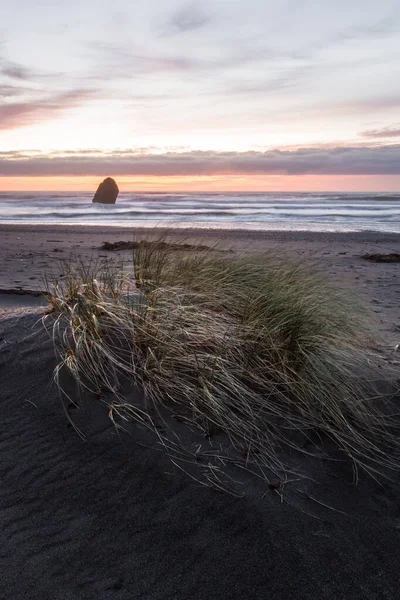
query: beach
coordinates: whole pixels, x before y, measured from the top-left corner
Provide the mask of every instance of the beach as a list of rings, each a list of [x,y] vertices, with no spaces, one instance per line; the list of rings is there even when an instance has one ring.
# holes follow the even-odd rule
[[[308,261],[364,305],[376,339],[373,357],[386,380],[386,374],[399,372],[400,362],[395,347],[400,341],[400,263],[376,263],[364,259],[363,255],[400,253],[400,234],[367,232],[345,233],[270,231],[179,230],[45,225],[0,225],[0,356],[2,419],[0,430],[0,599],[94,599],[203,600],[215,598],[338,599],[398,599],[398,550],[400,539],[400,476],[395,471],[388,480],[361,475],[356,486],[349,463],[300,457],[298,467],[306,476],[300,481],[289,476],[283,490],[265,486],[265,482],[246,482],[246,495],[240,497],[203,486],[172,464],[166,453],[147,432],[130,426],[126,431],[116,430],[108,417],[107,407],[85,392],[80,395],[79,409],[69,414],[82,436],[71,426],[51,377],[56,363],[51,335],[41,323],[46,304],[42,297],[45,276],[63,276],[63,261],[112,261],[130,268],[133,253],[128,250],[109,252],[101,248],[104,242],[131,241],[164,234],[167,242],[202,243],[224,253],[266,252],[283,258]],[[391,375],[391,394],[400,388],[398,375]],[[69,381],[67,389],[71,397],[78,396],[76,386]]]
[[[143,6],[133,2],[36,3],[19,0],[1,4],[0,55],[0,600],[400,600],[400,142],[399,97],[400,2],[247,1],[243,2],[148,0]]]
[[[321,270],[342,286],[346,287],[369,307],[372,313],[376,316],[375,325],[377,331],[389,345],[394,345],[400,341],[398,305],[400,293],[400,278],[399,265],[395,263],[375,263],[364,260],[362,256],[369,253],[400,253],[400,234],[371,232],[344,232],[268,231],[181,229],[177,230],[161,228],[152,229],[132,227],[121,228],[101,226],[12,225],[0,225],[0,255],[2,259],[0,269],[0,302],[11,304],[10,296],[6,301],[4,292],[17,292],[18,296],[13,295],[17,306],[32,301],[29,295],[23,298],[19,293],[27,291],[39,292],[44,289],[44,275],[61,275],[63,261],[112,261],[122,263],[129,269],[132,261],[132,252],[128,250],[109,252],[101,249],[104,242],[127,241],[156,238],[163,235],[172,242],[200,243],[226,251],[243,252],[269,252],[278,256],[287,255],[288,259],[312,261]]]

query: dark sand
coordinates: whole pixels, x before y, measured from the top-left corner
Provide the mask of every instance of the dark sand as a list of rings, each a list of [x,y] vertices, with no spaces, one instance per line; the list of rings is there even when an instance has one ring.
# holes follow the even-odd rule
[[[205,488],[174,467],[150,434],[133,428],[132,433],[116,432],[107,416],[107,407],[88,394],[80,399],[80,408],[69,415],[86,437],[80,438],[69,424],[51,379],[55,361],[51,339],[41,323],[42,308],[26,308],[23,295],[14,294],[15,304],[0,311],[0,375],[1,379],[0,472],[0,598],[13,600],[140,599],[198,600],[243,598],[310,599],[395,599],[399,598],[400,476],[379,483],[365,476],[354,486],[350,464],[300,459],[298,467],[312,478],[286,483],[282,497],[263,483],[248,484],[244,499]],[[359,258],[365,252],[400,252],[400,236],[373,234],[228,234],[221,236],[221,246],[243,250],[272,250],[312,258],[327,272],[354,291],[376,312],[378,330],[388,357],[396,367],[397,355],[392,348],[400,339],[399,314],[400,264],[373,264]],[[60,265],[55,259],[73,252],[85,259],[92,255],[110,257],[109,253],[97,251],[102,242],[130,239],[131,231],[4,226],[0,228],[0,289],[41,290],[43,269],[56,272]],[[113,260],[130,259],[129,252],[112,254]],[[201,242],[214,243],[217,233],[211,232]]]
[[[219,231],[202,230],[200,234],[192,230],[169,231],[168,240],[175,242],[183,241],[188,242],[199,241],[204,244],[227,250],[264,252],[269,251],[279,254],[286,254],[290,258],[313,260],[323,272],[330,275],[341,286],[345,286],[361,299],[376,317],[376,330],[390,348],[400,342],[400,316],[398,308],[400,299],[400,263],[373,263],[360,258],[365,253],[400,253],[400,234],[384,234],[371,232],[347,233]],[[108,252],[99,249],[104,241],[113,242],[121,240],[131,241],[133,236],[138,240],[151,234],[151,230],[129,228],[123,229],[108,227],[26,226],[0,225],[0,309],[7,301],[2,291],[44,290],[44,273],[60,275],[62,271],[62,260],[106,260],[121,261],[130,266],[132,258],[131,251]],[[15,297],[15,305],[27,305],[29,297]]]

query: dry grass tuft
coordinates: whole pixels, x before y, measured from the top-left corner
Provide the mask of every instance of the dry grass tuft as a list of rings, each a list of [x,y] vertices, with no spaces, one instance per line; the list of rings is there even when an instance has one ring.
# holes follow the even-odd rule
[[[391,423],[365,395],[365,342],[361,317],[327,280],[305,263],[292,264],[271,256],[220,256],[211,251],[171,251],[165,243],[137,246],[134,252],[135,287],[123,272],[81,265],[76,269],[68,269],[63,280],[48,282],[48,294],[54,309],[53,335],[61,356],[55,375],[57,382],[60,370],[66,368],[80,384],[93,392],[104,389],[115,397],[115,412],[149,423],[152,408],[166,407],[206,432],[223,430],[237,454],[248,467],[259,466],[278,472],[283,468],[281,457],[285,448],[305,451],[298,442],[314,434],[331,440],[354,464],[374,473],[386,468],[398,468],[398,437],[390,431]],[[118,383],[123,376],[145,392],[147,408],[130,406],[118,394]],[[171,446],[178,447],[174,436]]]

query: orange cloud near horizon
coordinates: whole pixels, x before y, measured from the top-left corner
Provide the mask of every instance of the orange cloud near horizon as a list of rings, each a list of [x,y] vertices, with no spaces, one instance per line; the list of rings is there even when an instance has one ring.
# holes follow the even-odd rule
[[[122,176],[116,178],[119,188],[121,192],[222,192],[285,192],[347,192],[400,192],[400,175],[238,175],[181,176],[136,176],[132,177]],[[22,176],[17,177],[3,176],[0,180],[0,192],[13,192],[24,191],[40,192],[50,191],[59,192],[77,191],[94,192],[103,178],[96,176]]]

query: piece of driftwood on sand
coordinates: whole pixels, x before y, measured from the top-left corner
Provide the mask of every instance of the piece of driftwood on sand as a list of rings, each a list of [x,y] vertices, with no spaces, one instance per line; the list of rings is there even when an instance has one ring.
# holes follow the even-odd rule
[[[185,244],[161,242],[158,241],[154,242],[143,240],[139,242],[131,241],[103,242],[101,249],[104,250],[110,251],[131,250],[141,248],[148,248],[152,246],[159,248],[157,249],[180,250],[190,251],[191,250],[202,251],[212,249],[208,246],[200,245]]]
[[[383,254],[381,253],[373,253],[371,254],[364,254],[362,257],[363,259],[378,263],[391,263],[400,262],[400,254],[396,253]]]

